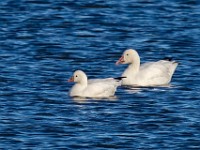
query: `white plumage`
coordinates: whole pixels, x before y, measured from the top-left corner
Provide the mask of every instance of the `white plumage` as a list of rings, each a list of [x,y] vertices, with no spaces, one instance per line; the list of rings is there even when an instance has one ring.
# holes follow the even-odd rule
[[[122,76],[127,77],[122,80],[122,85],[126,85],[145,86],[159,86],[169,84],[176,68],[178,64],[177,62],[173,61],[166,60],[162,60],[155,62],[150,62],[140,65],[140,58],[136,50],[130,49],[129,49],[125,51],[124,52],[122,56],[116,63],[117,64],[129,64],[129,65],[125,71],[123,72]]]
[[[86,75],[83,71],[79,70],[76,70],[73,75],[68,81],[71,82],[76,82],[76,83],[71,89],[69,93],[70,96],[75,97],[73,96],[84,97],[109,97],[114,96],[116,90],[119,85],[121,85],[121,81],[117,79],[112,78],[100,79],[94,79],[88,80]]]

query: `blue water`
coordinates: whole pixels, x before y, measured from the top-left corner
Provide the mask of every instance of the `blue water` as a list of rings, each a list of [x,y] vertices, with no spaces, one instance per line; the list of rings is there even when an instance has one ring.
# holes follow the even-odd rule
[[[200,0],[125,0],[119,1],[111,0],[107,1],[99,0],[77,0],[2,0],[0,4],[0,130],[0,149],[54,149],[93,149],[98,150],[131,149],[172,149],[176,150],[191,149],[200,149],[200,59],[199,55],[200,49]],[[83,69],[90,78],[119,77],[126,66],[115,66],[115,62],[119,59],[123,51],[128,48],[135,48],[139,53],[143,62],[160,60],[165,57],[171,57],[180,63],[174,75],[170,86],[166,87],[135,89],[135,88],[119,87],[116,93],[116,97],[111,99],[74,99],[68,96],[68,92],[73,84],[66,82],[75,69]]]

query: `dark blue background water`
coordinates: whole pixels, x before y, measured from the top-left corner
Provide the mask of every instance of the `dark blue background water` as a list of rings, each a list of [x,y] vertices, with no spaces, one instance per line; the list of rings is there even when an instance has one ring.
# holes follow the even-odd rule
[[[181,149],[200,149],[200,59],[199,55],[200,49],[200,2],[196,0],[124,0],[120,1],[86,0],[1,0],[0,5],[0,112],[0,149],[100,149]],[[89,78],[117,77],[121,74],[125,66],[114,66],[121,53],[128,48],[134,48],[139,52],[142,62],[161,59],[165,57],[172,57],[180,63],[173,77],[171,87],[157,88],[131,89],[120,87],[116,93],[116,98],[99,100],[91,99],[84,100],[75,99],[68,97],[68,91],[73,84],[66,82],[75,69],[82,69],[88,74]]]

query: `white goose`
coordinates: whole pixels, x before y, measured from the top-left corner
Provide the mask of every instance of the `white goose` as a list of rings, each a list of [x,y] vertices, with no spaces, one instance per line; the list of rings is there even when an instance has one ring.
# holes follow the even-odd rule
[[[162,60],[155,62],[150,62],[140,65],[140,58],[136,50],[130,49],[126,50],[125,50],[122,56],[116,63],[117,64],[129,64],[129,65],[125,71],[123,72],[122,76],[127,77],[123,79],[122,80],[122,85],[126,85],[145,86],[155,86],[168,85],[171,80],[173,74],[178,64],[177,62],[173,61],[166,60]]]
[[[76,83],[71,89],[69,93],[70,96],[75,97],[75,96],[82,97],[109,97],[114,96],[117,87],[121,85],[121,81],[119,81],[123,78],[112,78],[100,79],[96,79],[88,80],[86,75],[83,71],[79,70],[76,70],[73,75],[68,81],[69,82],[76,82]]]

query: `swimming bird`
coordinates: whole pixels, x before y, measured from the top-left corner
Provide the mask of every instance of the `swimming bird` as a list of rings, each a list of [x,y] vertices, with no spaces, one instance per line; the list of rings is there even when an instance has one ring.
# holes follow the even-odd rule
[[[127,77],[122,79],[122,85],[126,85],[143,86],[160,86],[169,84],[174,73],[178,65],[178,63],[169,59],[161,60],[154,62],[148,62],[141,65],[140,64],[140,57],[137,51],[133,49],[129,49],[124,51],[122,56],[121,57],[116,63],[117,65],[120,64],[128,64],[128,66],[123,73],[122,76]]]
[[[121,85],[121,79],[124,77],[114,78],[96,79],[92,79],[88,80],[87,76],[82,70],[78,70],[74,72],[72,77],[67,81],[70,82],[75,82],[77,83],[73,86],[69,92],[69,95],[73,97],[77,96],[78,97],[100,97],[104,98],[105,97],[109,97],[114,96],[114,95],[116,91],[117,87]]]

